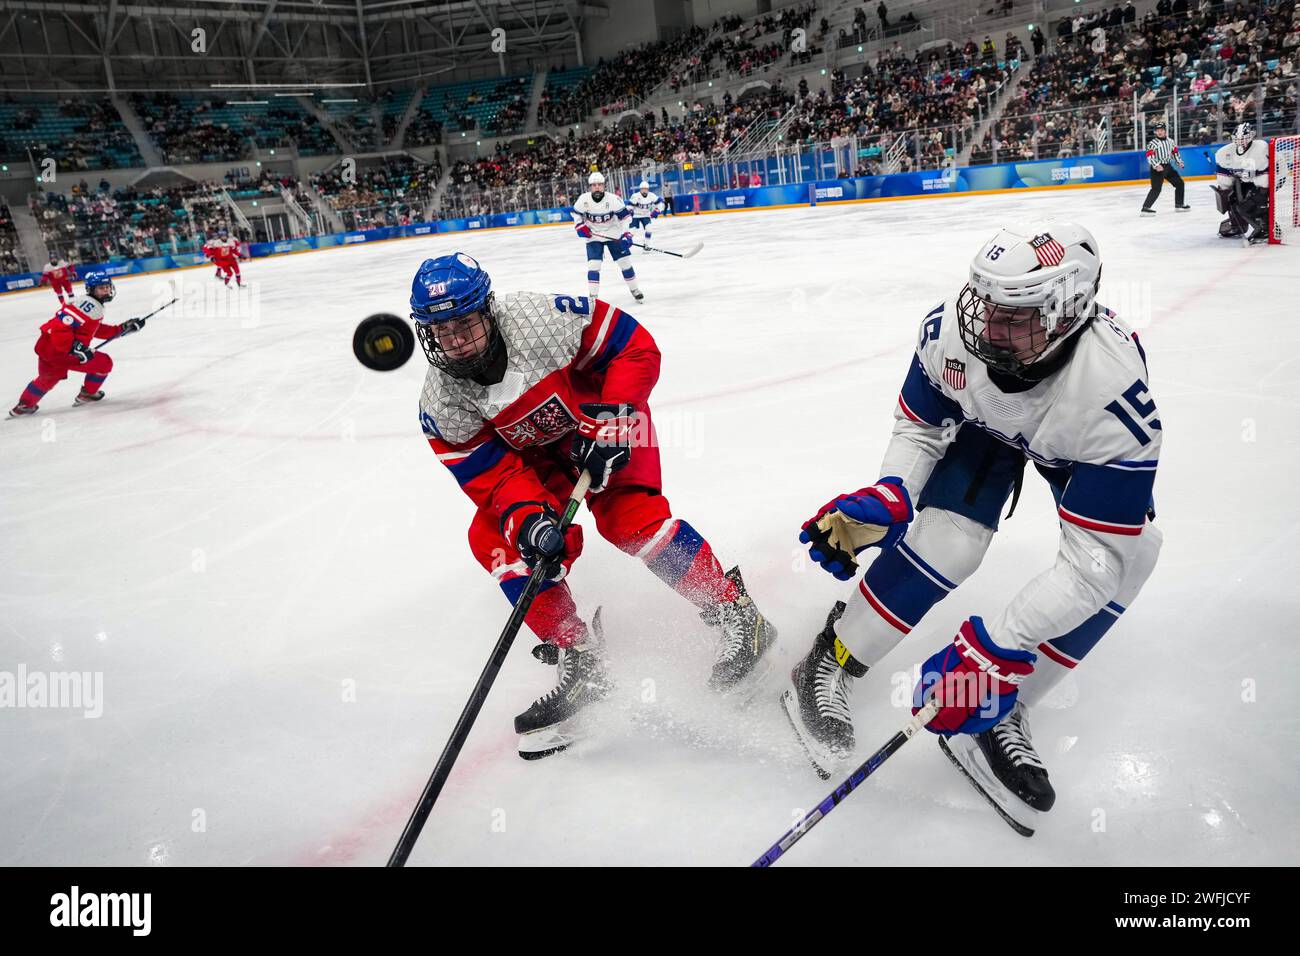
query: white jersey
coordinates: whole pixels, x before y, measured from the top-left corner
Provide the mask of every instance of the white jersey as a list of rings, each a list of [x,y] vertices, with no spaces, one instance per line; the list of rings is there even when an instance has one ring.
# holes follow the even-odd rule
[[[1002,647],[1034,650],[1039,643],[1068,633],[1112,600],[1127,568],[1134,563],[1145,524],[1161,445],[1162,428],[1148,388],[1145,357],[1135,335],[1104,308],[1076,337],[1072,354],[1058,370],[1038,383],[995,384],[983,362],[967,351],[961,337],[955,298],[934,308],[922,325],[920,341],[898,401],[895,428],[880,474],[900,477],[916,503],[936,464],[962,428],[978,428],[1035,462],[1055,489],[1061,530],[1060,552],[1054,566],[1031,581],[989,628],[991,638]]]
[[[595,235],[617,238],[624,230],[620,222],[629,218],[631,214],[622,199],[610,192],[606,192],[599,201],[593,199],[589,191],[580,196],[575,203],[571,214],[577,226],[588,225]]]
[[[638,190],[632,193],[627,200],[627,204],[631,209],[633,217],[639,219],[649,219],[653,212],[663,212],[663,202],[656,194],[651,191],[644,195]]]
[[[1239,179],[1243,182],[1267,188],[1269,178],[1270,166],[1268,145],[1263,141],[1255,138],[1243,153],[1234,143],[1229,143],[1221,147],[1215,154],[1216,178],[1216,185],[1230,189],[1234,179]]]

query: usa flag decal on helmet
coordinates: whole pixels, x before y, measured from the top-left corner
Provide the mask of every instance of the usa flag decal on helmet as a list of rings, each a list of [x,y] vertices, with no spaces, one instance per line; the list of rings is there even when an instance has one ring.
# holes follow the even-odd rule
[[[1030,243],[1040,263],[1045,266],[1055,266],[1060,264],[1065,255],[1065,248],[1049,234],[1045,233],[1034,237]]]

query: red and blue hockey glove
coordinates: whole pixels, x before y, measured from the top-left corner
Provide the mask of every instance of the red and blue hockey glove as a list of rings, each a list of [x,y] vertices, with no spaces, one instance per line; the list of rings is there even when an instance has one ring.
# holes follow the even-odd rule
[[[571,524],[562,535],[560,531],[560,518],[553,506],[548,503],[526,501],[513,505],[503,514],[501,524],[503,536],[514,543],[520,556],[531,569],[544,562],[551,566],[547,578],[554,581],[562,579],[573,562],[581,553],[583,541],[581,527]]]
[[[625,251],[630,251],[633,246],[633,235],[631,231],[625,231],[620,238]]]
[[[914,716],[930,697],[938,697],[942,708],[926,727],[932,732],[948,736],[959,733],[974,734],[990,729],[1011,711],[1017,699],[1019,686],[1033,671],[1037,656],[1027,651],[1002,649],[992,641],[980,617],[974,616],[962,624],[951,645],[931,656],[922,666],[922,676],[914,691],[912,712]]]
[[[634,407],[628,403],[583,403],[578,406],[580,414],[570,451],[570,458],[591,475],[590,491],[595,494],[605,490],[612,475],[630,462],[632,447],[632,435],[637,419]]]
[[[798,540],[810,545],[809,554],[822,568],[841,580],[851,580],[860,569],[854,557],[869,547],[892,548],[903,535],[914,514],[909,494],[898,477],[885,477],[872,486],[841,495],[825,505],[810,519],[803,524]]]
[[[593,237],[592,231],[588,224],[582,223],[575,226],[578,237],[589,240]]]

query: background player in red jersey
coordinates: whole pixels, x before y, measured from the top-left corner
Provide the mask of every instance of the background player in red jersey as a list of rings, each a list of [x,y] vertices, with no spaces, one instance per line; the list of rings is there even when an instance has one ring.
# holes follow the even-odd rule
[[[74,401],[77,405],[103,400],[105,394],[100,388],[114,365],[108,353],[91,351],[90,344],[95,338],[110,339],[133,333],[143,328],[146,320],[133,318],[117,326],[104,322],[104,305],[115,297],[115,287],[107,273],[95,269],[85,275],[85,295],[78,300],[64,303],[55,315],[41,327],[40,336],[34,350],[38,357],[38,375],[21,394],[18,404],[9,412],[10,418],[34,414],[42,397],[55,385],[66,378],[69,372],[85,374],[84,384]]]
[[[660,459],[647,401],[659,375],[660,354],[653,339],[633,318],[601,300],[533,293],[492,294],[490,276],[469,255],[455,254],[425,261],[414,278],[411,297],[412,319],[430,365],[421,397],[421,421],[429,444],[479,510],[468,529],[471,551],[514,603],[534,566],[545,561],[552,571],[524,620],[544,643],[534,654],[558,665],[558,685],[516,718],[520,754],[528,760],[562,750],[579,732],[572,717],[610,692],[599,627],[581,620],[564,578],[582,550],[582,528],[559,531],[559,515],[582,469],[593,479],[587,502],[598,533],[625,552],[640,559],[656,576],[700,609],[702,618],[719,632],[719,649],[709,685],[723,694],[751,691],[771,663],[765,655],[777,635],[746,594],[738,568],[724,574],[709,544],[690,524],[674,516],[662,490]]]
[[[72,282],[76,277],[75,267],[60,257],[55,253],[51,253],[49,262],[42,270],[41,284],[48,282],[62,303],[73,298],[74,294]]]
[[[242,286],[242,278],[239,266],[239,243],[229,238],[227,230],[220,229],[215,239],[209,241],[203,248],[203,252],[216,265],[216,276],[228,285],[231,278],[235,278],[237,286]]]

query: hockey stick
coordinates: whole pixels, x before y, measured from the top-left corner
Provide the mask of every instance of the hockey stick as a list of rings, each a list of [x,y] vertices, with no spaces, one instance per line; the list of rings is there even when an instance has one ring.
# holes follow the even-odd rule
[[[467,738],[531,605],[551,568],[544,562],[539,562],[530,575],[499,638],[407,823],[387,863],[386,867],[403,867],[407,860]],[[580,476],[570,496],[559,526],[562,537],[571,523],[590,486],[591,477],[585,470]]]
[[[689,246],[683,251],[675,251],[652,246],[633,240],[630,245],[642,248],[647,251],[661,253],[680,258],[691,258],[700,252],[704,246],[703,241],[697,241]],[[622,237],[614,237],[592,231],[593,239],[612,242],[620,242]]]
[[[171,300],[144,316],[139,318],[142,323],[173,304],[178,301],[178,297],[173,297]],[[91,350],[93,355],[108,344],[122,337],[125,334],[120,332],[102,341],[99,346]]]
[[[651,252],[657,252],[680,258],[690,258],[697,254],[703,249],[704,244],[701,240],[696,242],[681,252],[655,247],[634,241],[632,244]]]
[[[804,816],[802,820],[786,833],[753,863],[751,867],[770,867],[814,826],[859,786],[892,755],[934,718],[940,708],[937,698],[932,698],[912,719],[873,754],[816,807]]]

